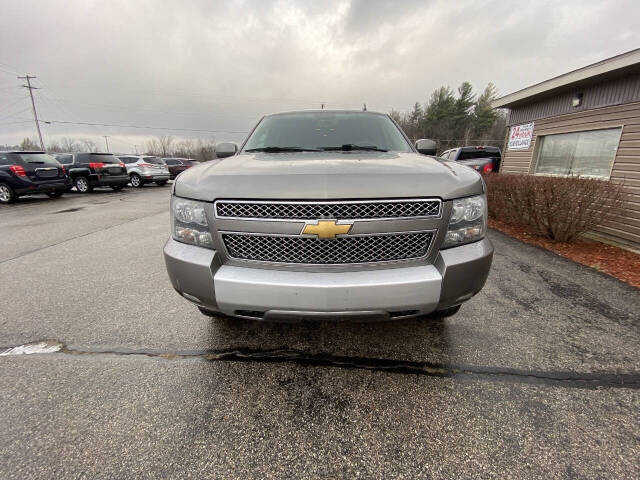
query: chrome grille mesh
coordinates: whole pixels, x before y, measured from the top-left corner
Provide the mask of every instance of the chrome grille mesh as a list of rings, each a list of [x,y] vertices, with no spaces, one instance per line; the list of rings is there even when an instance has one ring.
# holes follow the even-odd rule
[[[344,264],[378,262],[419,258],[427,255],[432,236],[432,232],[408,232],[406,233],[380,234],[356,236],[343,236],[328,240],[318,239],[310,237],[266,235],[237,233],[223,233],[222,238],[230,256],[237,259],[272,262],[307,264]]]
[[[343,219],[364,219],[426,217],[436,217],[440,215],[441,202],[437,199],[419,200],[343,202],[267,202],[235,201],[217,201],[215,208],[218,217],[266,219],[289,219],[312,220],[326,218],[338,220]]]

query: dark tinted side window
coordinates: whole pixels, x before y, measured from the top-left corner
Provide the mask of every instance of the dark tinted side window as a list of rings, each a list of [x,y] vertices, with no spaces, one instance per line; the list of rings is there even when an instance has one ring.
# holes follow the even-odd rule
[[[464,160],[482,158],[496,158],[500,159],[500,151],[490,151],[482,149],[476,149],[478,150],[466,151],[462,151],[458,159],[459,160]]]
[[[89,157],[89,155],[85,153],[81,153],[76,155],[76,160],[77,158],[78,163],[81,163],[85,164],[90,162]]]
[[[172,159],[166,159],[165,161],[166,165],[179,165],[180,163],[179,161]]]
[[[8,165],[10,164],[8,156],[5,154],[0,153],[0,165]]]
[[[110,164],[118,164],[120,163],[120,159],[118,159],[115,155],[109,154],[89,154],[90,161],[93,162],[100,162]]]
[[[66,165],[66,164],[70,164],[73,163],[73,156],[71,155],[57,155],[56,158],[59,162]]]

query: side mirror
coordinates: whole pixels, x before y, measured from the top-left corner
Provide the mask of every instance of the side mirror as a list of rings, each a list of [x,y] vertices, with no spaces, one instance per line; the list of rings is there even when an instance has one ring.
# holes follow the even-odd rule
[[[217,158],[224,158],[232,156],[236,154],[238,150],[236,143],[226,142],[216,144],[215,151]]]
[[[436,155],[437,149],[436,142],[430,139],[420,139],[416,141],[415,146],[419,153],[426,155]]]

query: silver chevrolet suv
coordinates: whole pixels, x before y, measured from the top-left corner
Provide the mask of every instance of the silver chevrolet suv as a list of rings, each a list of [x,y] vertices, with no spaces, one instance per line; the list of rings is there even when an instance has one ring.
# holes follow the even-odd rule
[[[139,188],[143,187],[146,183],[155,183],[160,186],[165,185],[170,178],[170,173],[168,168],[159,157],[151,156],[123,155],[118,157],[125,165],[129,176],[132,187]]]
[[[263,117],[240,149],[229,143],[217,144],[218,159],[195,166],[180,175],[173,186],[171,204],[171,236],[164,248],[165,263],[174,289],[208,315],[222,314],[260,320],[335,319],[367,320],[408,318],[431,313],[441,317],[452,315],[483,287],[491,266],[493,247],[486,235],[487,211],[484,181],[476,171],[435,157],[435,142],[419,139],[414,147],[389,115],[370,112],[323,110],[274,114]]]

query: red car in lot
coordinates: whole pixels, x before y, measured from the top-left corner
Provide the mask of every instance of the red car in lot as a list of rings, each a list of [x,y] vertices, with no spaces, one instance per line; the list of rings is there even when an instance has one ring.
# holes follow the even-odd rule
[[[194,160],[183,158],[162,158],[163,163],[167,164],[170,174],[170,179],[175,179],[177,175],[186,170],[195,164]]]

